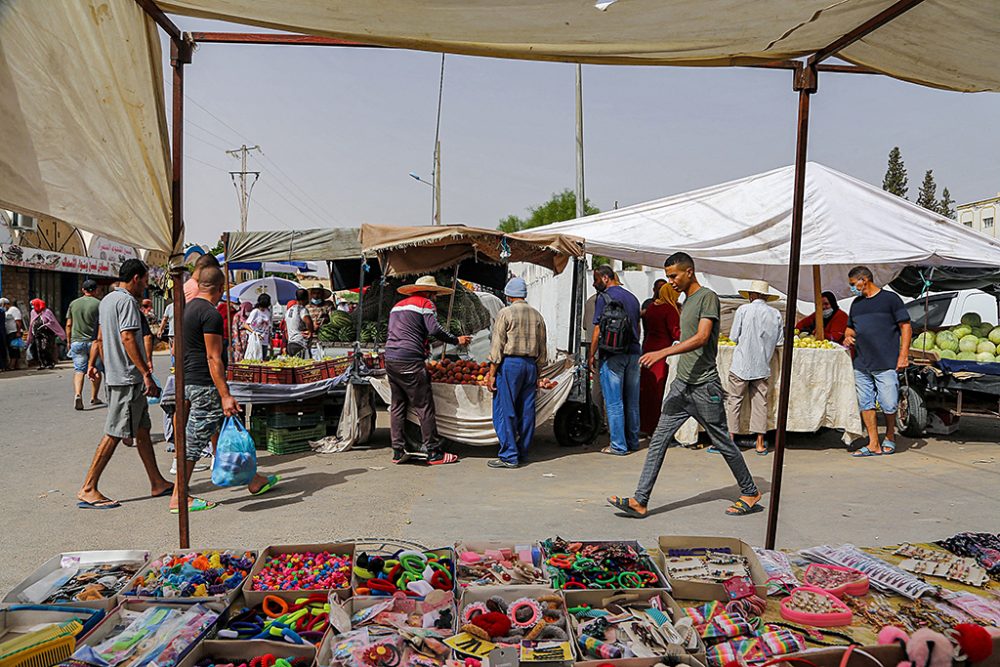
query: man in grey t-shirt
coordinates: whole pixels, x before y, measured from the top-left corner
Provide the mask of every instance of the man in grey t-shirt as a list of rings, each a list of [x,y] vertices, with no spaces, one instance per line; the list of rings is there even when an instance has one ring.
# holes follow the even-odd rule
[[[686,295],[681,311],[681,341],[671,347],[643,355],[639,363],[648,367],[672,355],[679,355],[677,374],[663,403],[662,413],[652,438],[634,498],[611,496],[607,501],[615,508],[633,517],[647,517],[649,497],[663,463],[668,444],[687,419],[694,417],[708,434],[714,446],[725,459],[741,490],[741,496],[725,512],[731,516],[741,516],[762,511],[759,503],[761,496],[746,465],[742,453],[733,441],[728,429],[724,409],[724,395],[716,366],[716,359],[719,331],[720,303],[717,295],[709,289],[700,285],[694,273],[694,261],[688,254],[679,252],[668,257],[664,265],[667,279],[674,288]]]
[[[130,259],[121,264],[118,286],[101,301],[99,316],[100,325],[90,362],[89,374],[93,377],[97,372],[95,364],[98,354],[103,357],[109,400],[105,434],[98,447],[88,473],[78,494],[78,507],[82,509],[113,509],[121,506],[104,495],[96,487],[120,440],[133,438],[149,480],[152,497],[170,496],[174,487],[159,472],[152,446],[147,398],[159,396],[159,389],[153,379],[152,366],[146,356],[142,339],[141,315],[137,299],[141,298],[148,284],[148,270],[140,260]]]

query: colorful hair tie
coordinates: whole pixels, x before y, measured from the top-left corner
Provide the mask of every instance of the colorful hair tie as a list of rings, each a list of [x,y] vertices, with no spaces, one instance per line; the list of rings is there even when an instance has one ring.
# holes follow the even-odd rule
[[[508,615],[515,627],[523,629],[532,627],[538,623],[541,615],[541,609],[539,603],[530,598],[524,597],[517,600],[508,607]],[[519,612],[525,609],[529,610],[531,615],[527,618],[519,618]]]
[[[486,604],[481,602],[472,602],[463,609],[462,620],[464,624],[468,624],[478,615],[489,611]]]

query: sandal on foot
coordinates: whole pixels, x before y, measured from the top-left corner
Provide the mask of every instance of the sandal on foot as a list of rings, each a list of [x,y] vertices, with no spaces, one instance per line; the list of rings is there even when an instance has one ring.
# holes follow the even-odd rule
[[[172,496],[174,491],[174,487],[172,484],[169,488],[157,494],[149,496],[152,498],[158,498]]]
[[[188,507],[188,512],[195,512],[211,510],[218,506],[216,503],[207,501],[200,498],[193,498]],[[179,514],[179,508],[170,508],[170,514]]]
[[[91,502],[85,501],[78,501],[78,508],[83,509],[106,510],[115,509],[122,506],[119,502],[109,499],[100,500]]]
[[[250,491],[251,495],[258,496],[263,494],[273,489],[280,482],[281,478],[279,475],[270,475],[267,479],[267,483],[263,486],[256,492]]]
[[[756,454],[759,456],[766,456],[770,453],[768,449],[763,449],[765,450],[755,450]]]
[[[443,453],[439,458],[428,459],[428,465],[442,465],[456,463],[459,461],[459,457],[457,455],[450,453]]]
[[[870,450],[868,446],[864,446],[850,455],[855,458],[860,458],[880,456],[882,455],[882,452],[874,452]]]
[[[884,440],[881,446],[882,448],[882,453],[885,455],[890,455],[895,452],[896,448],[894,441],[890,440]]]
[[[632,452],[619,452],[614,450],[609,446],[601,449],[600,453],[608,455],[617,456],[627,456]]]
[[[622,512],[634,518],[645,518],[648,514],[648,512],[644,513],[637,510],[629,504],[630,498],[624,497],[611,496],[606,499],[609,505]]]
[[[763,507],[760,505],[759,501],[752,505],[750,505],[741,499],[737,499],[726,511],[726,514],[730,516],[745,516],[763,511]]]

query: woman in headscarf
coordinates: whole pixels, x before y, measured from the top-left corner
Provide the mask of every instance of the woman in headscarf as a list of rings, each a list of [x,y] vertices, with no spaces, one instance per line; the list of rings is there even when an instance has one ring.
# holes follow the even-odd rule
[[[644,339],[642,345],[643,353],[668,348],[680,339],[680,318],[677,302],[680,294],[666,281],[661,287],[655,299],[645,310],[642,316]],[[668,372],[666,360],[662,360],[650,368],[642,367],[640,378],[640,432],[647,435],[652,434],[659,419]]]
[[[38,370],[49,368],[54,368],[58,355],[56,337],[61,338],[65,343],[66,337],[65,331],[44,301],[37,298],[31,301],[32,311],[28,329],[28,345],[33,347],[34,355],[38,362]]]
[[[254,307],[252,303],[244,302],[240,304],[240,309],[234,314],[232,323],[234,334],[232,355],[233,353],[233,361],[237,362],[242,360],[246,349],[248,332],[245,325]]]
[[[846,312],[840,309],[835,295],[829,291],[823,291],[822,296],[822,309],[824,333],[824,338],[837,343],[842,343],[845,336],[848,320],[848,316]],[[805,332],[811,334],[815,333],[815,314],[810,314],[798,322],[796,326],[800,332]]]

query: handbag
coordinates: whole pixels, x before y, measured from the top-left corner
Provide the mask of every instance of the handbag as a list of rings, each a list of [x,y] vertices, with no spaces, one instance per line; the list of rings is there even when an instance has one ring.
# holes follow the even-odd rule
[[[212,481],[214,485],[222,487],[244,486],[249,484],[256,474],[257,466],[255,443],[243,424],[236,417],[226,417],[218,439],[212,469]]]

